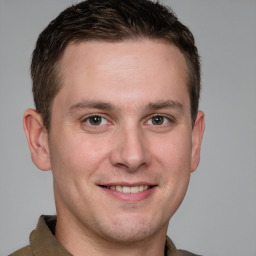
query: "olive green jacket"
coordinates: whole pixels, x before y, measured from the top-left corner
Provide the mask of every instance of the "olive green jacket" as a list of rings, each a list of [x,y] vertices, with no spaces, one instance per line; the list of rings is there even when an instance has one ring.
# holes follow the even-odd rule
[[[27,246],[9,255],[10,256],[72,256],[54,237],[56,221],[56,216],[40,216],[36,229],[31,232],[30,237],[30,245]],[[167,237],[165,249],[165,256],[196,256],[196,255],[186,251],[181,250],[177,250],[175,246],[171,240]]]

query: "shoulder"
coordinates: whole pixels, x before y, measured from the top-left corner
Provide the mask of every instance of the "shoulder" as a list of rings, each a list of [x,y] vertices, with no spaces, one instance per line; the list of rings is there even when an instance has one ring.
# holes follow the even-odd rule
[[[33,256],[30,246],[25,246],[27,247],[24,247],[20,249],[9,255],[10,256]]]
[[[165,253],[166,256],[199,256],[201,255],[194,254],[188,251],[184,250],[177,250],[176,247],[170,238],[167,236],[166,238]]]
[[[178,250],[181,256],[200,256],[195,254],[194,254],[190,252],[183,250]]]

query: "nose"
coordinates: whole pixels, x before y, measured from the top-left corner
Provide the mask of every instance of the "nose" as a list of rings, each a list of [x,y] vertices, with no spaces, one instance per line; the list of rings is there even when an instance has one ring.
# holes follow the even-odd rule
[[[144,136],[142,131],[138,128],[126,129],[119,132],[115,139],[114,147],[111,153],[111,161],[113,165],[120,168],[124,168],[130,172],[134,172],[143,166],[148,166],[151,160],[151,157],[145,136]]]

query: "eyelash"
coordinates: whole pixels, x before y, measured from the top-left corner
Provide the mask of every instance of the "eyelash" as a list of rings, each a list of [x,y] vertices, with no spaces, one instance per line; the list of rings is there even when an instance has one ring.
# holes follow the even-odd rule
[[[174,122],[174,118],[172,118],[168,116],[161,114],[153,114],[155,115],[151,115],[149,119],[147,119],[147,123],[146,121],[147,124],[151,119],[151,123],[150,125],[156,126],[160,126],[162,127],[168,125],[168,123],[172,123]],[[163,123],[157,124],[153,124],[153,119],[155,118],[159,118],[163,120]]]
[[[147,124],[151,121],[152,122],[148,125],[163,127],[168,125],[168,123],[174,123],[175,121],[176,120],[172,117],[161,114],[153,114],[155,115],[150,115],[145,123]],[[93,115],[86,116],[82,121],[82,123],[86,123],[90,126],[94,128],[98,128],[102,126],[103,125],[107,125],[107,121],[108,122],[110,123],[107,118],[106,118],[100,114],[91,114]],[[92,124],[90,121],[91,118],[100,118],[100,122],[97,126],[97,124]],[[154,118],[158,118],[162,119],[163,123],[162,124],[160,119],[160,124],[154,124],[153,121]],[[103,124],[102,125],[102,120],[105,120]]]
[[[88,116],[81,121],[84,123],[86,123],[92,127],[96,128],[100,126],[102,126],[102,119],[103,120],[105,120],[105,123],[103,125],[104,125],[108,124],[106,123],[109,122],[105,117],[99,114],[93,114]],[[92,119],[93,118],[100,118],[100,123],[99,125],[90,123],[90,119]]]

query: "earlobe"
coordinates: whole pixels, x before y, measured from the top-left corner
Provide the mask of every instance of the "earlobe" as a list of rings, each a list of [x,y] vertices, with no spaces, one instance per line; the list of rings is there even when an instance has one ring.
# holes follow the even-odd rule
[[[48,134],[46,129],[44,126],[42,118],[40,114],[34,110],[32,109],[28,109],[24,114],[23,125],[26,135],[29,148],[30,148],[32,161],[33,161],[36,166],[40,169],[45,171],[51,169],[50,156],[48,141]]]
[[[203,137],[205,125],[204,114],[202,111],[199,111],[193,128],[192,135],[192,149],[191,168],[191,172],[195,171],[199,164],[200,160],[200,155],[201,145]]]

